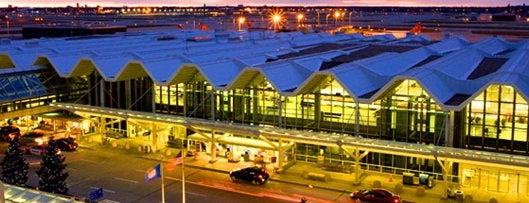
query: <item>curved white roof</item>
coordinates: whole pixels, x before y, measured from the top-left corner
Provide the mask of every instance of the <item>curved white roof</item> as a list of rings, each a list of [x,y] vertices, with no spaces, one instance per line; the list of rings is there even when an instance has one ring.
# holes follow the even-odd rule
[[[280,94],[287,96],[310,92],[319,86],[314,83],[326,81],[330,77],[336,79],[354,99],[363,102],[373,102],[384,92],[404,79],[416,80],[444,109],[458,109],[492,83],[513,85],[526,99],[529,94],[529,41],[508,42],[498,37],[492,37],[472,44],[462,37],[454,37],[437,42],[431,40],[424,36],[409,36],[400,40],[391,35],[379,35],[368,37],[355,35],[321,33],[303,34],[298,32],[277,34],[264,32],[256,37],[255,33],[235,32],[221,37],[213,32],[191,31],[167,31],[145,33],[73,38],[11,41],[8,45],[0,47],[0,69],[20,71],[36,65],[51,65],[61,77],[72,77],[89,74],[96,70],[106,81],[115,81],[141,77],[150,77],[157,85],[168,85],[188,82],[196,78],[207,81],[213,88],[222,90],[245,87],[268,80]]]

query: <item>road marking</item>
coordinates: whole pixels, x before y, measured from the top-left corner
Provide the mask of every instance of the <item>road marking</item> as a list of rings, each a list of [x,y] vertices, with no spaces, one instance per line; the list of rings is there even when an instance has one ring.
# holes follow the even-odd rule
[[[197,196],[206,197],[208,196],[203,194],[192,192],[190,192],[186,191],[186,194],[189,194]]]
[[[116,177],[114,177],[114,179],[126,182],[134,183],[137,184],[138,182],[139,181],[127,179]]]
[[[115,191],[106,189],[103,188],[104,193],[105,192],[112,193],[117,193]],[[102,187],[95,187],[91,186],[90,188],[96,190],[94,189],[98,189]]]

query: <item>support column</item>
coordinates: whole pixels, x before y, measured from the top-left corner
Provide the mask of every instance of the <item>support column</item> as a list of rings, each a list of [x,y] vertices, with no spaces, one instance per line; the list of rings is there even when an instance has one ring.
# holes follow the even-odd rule
[[[188,109],[187,102],[187,84],[184,84],[183,87],[183,94],[182,92],[183,97],[182,102],[183,100],[183,111],[184,117],[185,117],[189,116],[187,114],[187,107]]]
[[[106,118],[102,117],[100,117],[99,127],[99,131],[101,136],[101,140],[103,143],[106,137]]]
[[[353,152],[350,152],[344,148],[340,146],[344,152],[351,156],[354,160],[355,166],[354,164],[355,174],[355,179],[353,185],[360,185],[361,183],[360,177],[362,173],[362,170],[360,166],[360,160],[362,159],[369,154],[369,151],[365,151],[362,153],[360,153],[360,151],[358,147],[355,147]]]
[[[283,108],[282,105],[283,107],[282,102],[283,104],[282,100],[282,96],[279,96],[278,107],[278,127],[281,128],[282,128],[282,122],[283,124],[282,115]]]
[[[445,112],[445,146],[449,147],[453,147],[454,137],[454,128],[453,130],[454,122],[454,118],[455,112],[453,111],[449,111]]]
[[[448,191],[449,189],[448,180],[452,170],[453,162],[446,160],[444,162],[440,160],[437,159],[437,160],[442,168],[443,176],[443,190],[441,191]],[[442,198],[446,198],[448,197],[448,193],[446,192],[442,192],[441,195]]]
[[[217,161],[216,154],[216,149],[217,151],[216,146],[215,136],[215,132],[214,128],[211,132],[211,143],[210,147],[211,155],[210,163],[213,163]]]
[[[360,115],[359,106],[359,102],[356,102],[355,109],[355,136],[360,136],[360,124],[359,126],[360,121],[360,117],[359,113]]]
[[[321,118],[321,94],[319,89],[315,94],[314,97],[314,118],[316,126],[315,125],[316,129],[318,129],[320,128]]]
[[[152,143],[152,153],[155,153],[158,149],[158,132],[157,127],[153,122],[151,127]]]
[[[278,167],[277,167],[279,172],[282,172],[283,170],[283,154],[285,149],[283,147],[283,141],[284,140],[280,139],[278,141],[278,155],[277,159]]]
[[[253,107],[252,120],[254,124],[258,122],[258,114],[262,113],[257,110],[259,109],[258,102],[258,96],[257,91],[258,91],[256,87],[254,85],[252,93],[252,103]]]
[[[103,78],[101,78],[100,87],[100,92],[99,90],[100,98],[100,105],[101,107],[105,107],[105,82]]]
[[[215,102],[216,98],[215,95],[216,95],[214,90],[212,88],[210,95],[211,93],[211,100],[210,98],[211,104],[211,120],[214,121],[215,121],[215,115],[216,109]]]
[[[151,90],[152,94],[151,97],[152,113],[156,113],[156,85],[153,81],[152,86],[152,92]],[[161,101],[162,101],[161,97],[160,100]]]
[[[125,105],[126,105],[125,109],[131,109],[132,101],[131,84],[131,80],[126,80],[125,83],[125,98],[126,96]]]

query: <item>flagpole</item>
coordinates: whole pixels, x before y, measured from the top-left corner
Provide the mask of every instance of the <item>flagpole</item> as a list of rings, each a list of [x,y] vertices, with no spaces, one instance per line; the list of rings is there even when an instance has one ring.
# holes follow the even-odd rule
[[[163,164],[163,157],[164,159],[163,155],[162,155],[160,163],[160,169],[161,183],[161,187],[162,199],[162,203],[165,203],[165,199],[164,188],[165,188],[164,183],[164,176],[163,167],[164,169]]]
[[[183,143],[182,145],[182,151],[181,149],[182,157],[182,203],[185,203],[186,202],[185,191],[185,176],[184,172],[185,162],[185,156],[186,154],[184,148],[185,150]]]

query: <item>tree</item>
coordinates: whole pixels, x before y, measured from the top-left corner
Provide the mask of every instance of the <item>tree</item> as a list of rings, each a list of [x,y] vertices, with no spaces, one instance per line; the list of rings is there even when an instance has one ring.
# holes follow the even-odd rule
[[[38,189],[44,191],[54,193],[63,194],[67,194],[68,189],[65,181],[68,176],[68,172],[63,172],[67,165],[64,164],[65,156],[61,154],[59,149],[55,141],[51,137],[41,162],[41,168],[36,172],[39,177],[39,184]]]
[[[18,186],[25,186],[28,179],[28,169],[29,165],[24,157],[22,152],[19,147],[19,138],[20,134],[17,134],[11,142],[5,153],[5,156],[1,163],[2,171],[2,178],[1,178],[4,183],[10,184]]]

